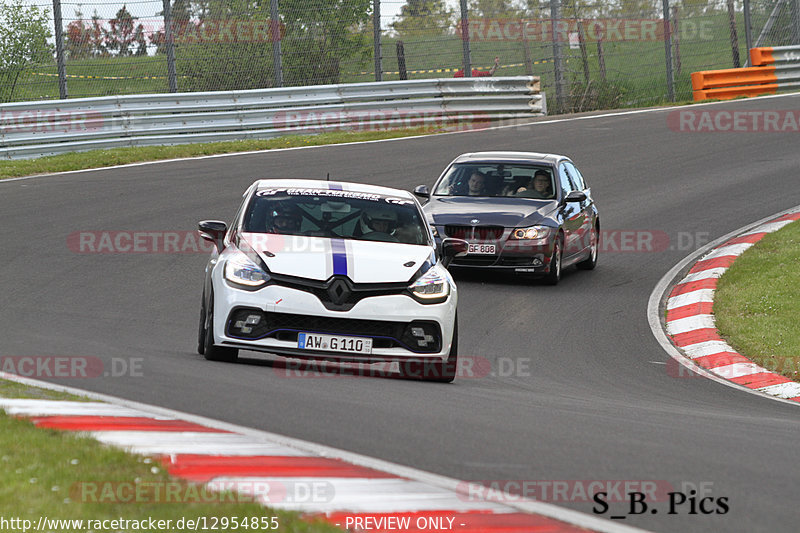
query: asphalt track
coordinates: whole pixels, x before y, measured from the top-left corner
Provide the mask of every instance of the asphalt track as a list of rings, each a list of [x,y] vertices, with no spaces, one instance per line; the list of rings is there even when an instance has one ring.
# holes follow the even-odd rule
[[[676,377],[649,328],[645,310],[650,292],[664,273],[698,246],[767,215],[800,204],[798,133],[686,133],[668,128],[667,110],[396,141],[173,162],[0,183],[0,222],[4,260],[0,266],[0,355],[84,355],[102,358],[108,365],[139,358],[141,375],[79,379],[43,379],[300,438],[458,478],[472,480],[657,480],[679,489],[705,486],[714,498],[728,498],[728,514],[667,514],[667,502],[656,502],[659,513],[629,516],[621,522],[656,531],[796,531],[800,513],[798,504],[800,409],[699,378]],[[77,254],[67,247],[67,236],[75,232],[110,230],[160,231],[193,230],[200,218],[230,219],[246,186],[256,177],[331,177],[407,188],[432,181],[451,158],[463,152],[490,149],[566,152],[581,166],[600,208],[602,229],[667,233],[671,245],[655,251],[605,251],[595,272],[568,271],[557,288],[489,275],[458,275],[461,354],[491,361],[494,374],[443,385],[382,378],[286,377],[271,364],[251,358],[243,364],[208,363],[194,351],[204,254]],[[789,96],[693,108],[712,110],[797,110],[800,96]],[[554,501],[591,514],[593,501]],[[628,505],[614,505],[605,516],[625,514]]]

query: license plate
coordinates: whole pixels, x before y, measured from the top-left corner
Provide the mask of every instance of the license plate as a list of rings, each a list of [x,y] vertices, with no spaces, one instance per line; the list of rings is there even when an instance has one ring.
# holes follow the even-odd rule
[[[367,354],[371,354],[372,346],[372,339],[358,337],[354,337],[308,333],[298,333],[298,348],[303,349]]]
[[[468,247],[468,254],[492,255],[496,254],[496,244],[484,244],[470,243]]]

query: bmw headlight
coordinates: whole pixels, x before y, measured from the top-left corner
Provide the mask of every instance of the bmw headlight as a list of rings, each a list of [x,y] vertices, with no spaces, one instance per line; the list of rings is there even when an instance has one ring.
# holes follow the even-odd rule
[[[511,234],[510,238],[513,240],[534,240],[547,238],[550,234],[551,228],[547,226],[530,226],[532,227],[520,228],[515,229]]]
[[[266,283],[270,279],[269,274],[255,264],[244,254],[239,252],[226,261],[224,272],[225,279],[235,284],[242,285],[249,287],[258,287]]]
[[[450,293],[450,286],[448,278],[436,268],[430,268],[427,272],[411,284],[408,288],[414,298],[422,303],[431,304],[436,303],[440,303],[446,300]]]

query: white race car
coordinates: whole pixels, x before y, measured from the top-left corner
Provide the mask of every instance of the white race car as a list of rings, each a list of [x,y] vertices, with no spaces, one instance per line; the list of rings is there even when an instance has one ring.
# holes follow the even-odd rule
[[[220,220],[199,222],[200,236],[216,244],[206,268],[199,329],[198,352],[210,360],[234,362],[240,349],[256,350],[291,357],[362,363],[399,362],[400,372],[407,376],[446,382],[454,380],[457,362],[457,289],[445,265],[455,256],[466,252],[467,242],[456,239],[446,239],[439,254],[419,203],[410,192],[362,184],[305,180],[259,180],[250,186],[230,228]]]

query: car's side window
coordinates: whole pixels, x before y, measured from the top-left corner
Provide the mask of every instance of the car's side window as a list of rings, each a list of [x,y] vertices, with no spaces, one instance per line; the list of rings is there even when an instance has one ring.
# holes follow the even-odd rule
[[[586,189],[586,186],[582,175],[575,165],[570,162],[565,162],[569,175],[577,189],[576,190],[582,191]]]
[[[561,163],[559,166],[558,176],[563,194],[565,196],[574,190],[575,190],[575,187],[571,180],[565,163]]]

